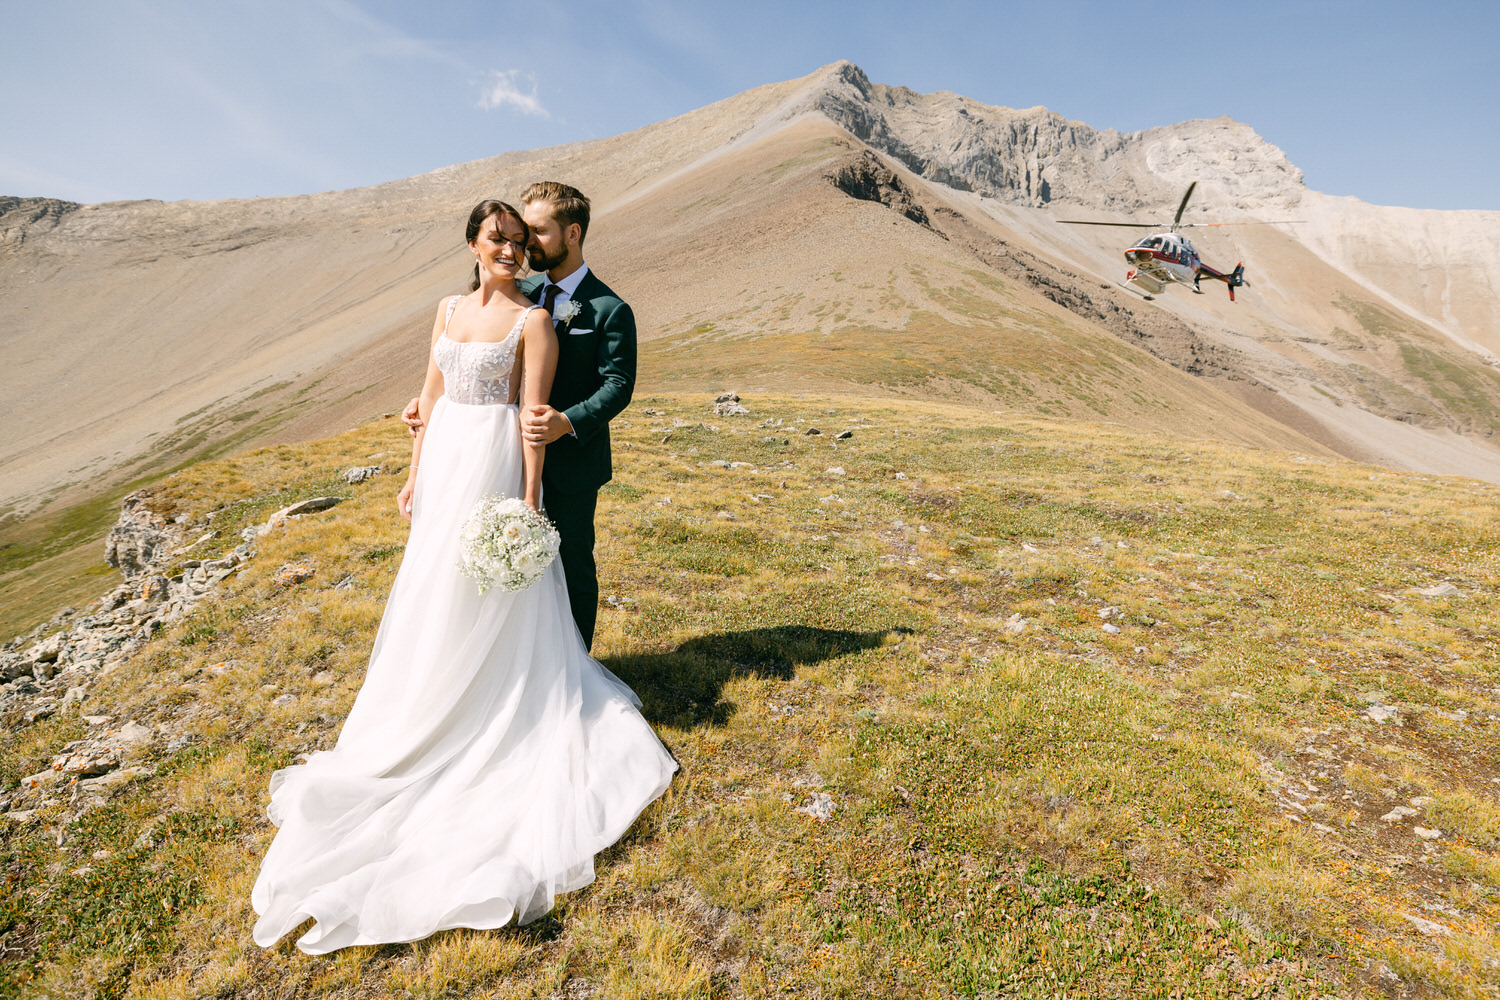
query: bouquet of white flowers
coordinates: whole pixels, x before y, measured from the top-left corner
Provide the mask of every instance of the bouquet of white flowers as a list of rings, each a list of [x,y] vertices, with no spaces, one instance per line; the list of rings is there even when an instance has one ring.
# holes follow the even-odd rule
[[[481,595],[492,585],[513,592],[526,589],[538,580],[557,555],[560,542],[558,531],[549,521],[518,498],[493,495],[480,500],[462,528],[460,570],[478,582]]]

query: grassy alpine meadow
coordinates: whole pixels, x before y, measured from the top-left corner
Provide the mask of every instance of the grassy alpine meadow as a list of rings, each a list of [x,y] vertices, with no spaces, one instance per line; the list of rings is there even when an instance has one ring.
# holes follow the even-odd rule
[[[388,419],[315,444],[273,447],[186,468],[151,487],[152,505],[227,551],[245,528],[295,499],[336,492],[348,500],[262,536],[256,555],[209,600],[95,685],[84,704],[0,737],[0,776],[10,790],[85,732],[84,714],[155,727],[132,775],[91,811],[76,809],[77,788],[4,825],[0,973],[9,996],[174,998],[581,997],[1494,997],[1500,994],[1500,668],[1496,667],[1497,489],[1489,485],[950,406],[833,397],[745,398],[748,415],[716,416],[704,396],[640,397],[614,425],[616,480],[601,493],[598,548],[603,599],[595,654],[639,693],[647,716],[682,765],[673,786],[597,864],[598,879],[535,925],[307,957],[286,941],[268,952],[252,944],[249,891],[273,830],[263,814],[270,772],[332,742],[354,697],[407,532],[392,503],[409,454],[404,427]],[[339,471],[376,462],[388,473],[347,487]],[[276,580],[285,563],[307,563],[314,575],[290,586]]]

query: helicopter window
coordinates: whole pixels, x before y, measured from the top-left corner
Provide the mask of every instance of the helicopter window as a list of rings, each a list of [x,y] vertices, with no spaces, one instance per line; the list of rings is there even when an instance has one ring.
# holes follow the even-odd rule
[[[1150,237],[1142,244],[1148,248],[1155,248],[1161,246],[1162,241],[1160,237]]]

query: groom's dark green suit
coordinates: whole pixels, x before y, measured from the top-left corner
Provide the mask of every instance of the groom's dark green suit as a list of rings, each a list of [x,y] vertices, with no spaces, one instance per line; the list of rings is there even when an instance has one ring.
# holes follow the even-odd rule
[[[559,345],[559,356],[549,403],[568,418],[574,432],[548,445],[543,470],[543,508],[562,536],[559,555],[568,588],[571,611],[587,646],[592,644],[599,592],[594,556],[594,519],[598,490],[613,477],[608,422],[628,405],[634,388],[637,363],[636,327],[632,309],[590,271],[585,275],[570,298],[580,309],[570,322],[555,322]],[[521,283],[521,290],[533,301],[540,301],[546,275],[535,275]]]

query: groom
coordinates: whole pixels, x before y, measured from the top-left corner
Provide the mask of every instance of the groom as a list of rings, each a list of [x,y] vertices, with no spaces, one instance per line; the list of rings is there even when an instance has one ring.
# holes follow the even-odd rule
[[[521,413],[522,434],[528,442],[547,445],[542,494],[544,512],[557,527],[561,540],[559,557],[567,585],[572,614],[587,647],[592,647],[599,593],[594,553],[594,520],[598,491],[612,476],[608,422],[628,405],[634,388],[637,353],[635,320],[631,308],[592,273],[582,255],[590,219],[590,201],[576,188],[554,181],[534,183],[522,193],[522,214],[531,231],[528,255],[531,266],[538,273],[520,284],[521,291],[552,313],[559,343],[559,358],[548,404],[529,407]],[[410,426],[414,424],[413,405],[402,416]]]

